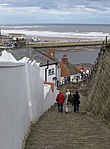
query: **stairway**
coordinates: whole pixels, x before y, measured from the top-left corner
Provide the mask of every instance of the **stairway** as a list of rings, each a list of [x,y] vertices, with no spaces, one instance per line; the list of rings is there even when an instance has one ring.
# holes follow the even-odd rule
[[[30,133],[26,141],[25,145],[25,149],[110,149],[110,131],[109,126],[108,126],[100,121],[92,118],[87,115],[86,114],[85,112],[81,112],[77,113],[72,112],[68,114],[64,113],[57,113],[57,105],[55,104],[52,108],[47,111],[44,115],[40,117],[39,121],[32,125]]]

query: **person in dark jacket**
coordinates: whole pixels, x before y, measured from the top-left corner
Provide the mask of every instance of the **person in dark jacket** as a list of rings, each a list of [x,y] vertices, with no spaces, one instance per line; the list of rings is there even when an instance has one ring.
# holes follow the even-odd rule
[[[75,90],[75,94],[73,94],[74,104],[73,102],[74,108],[74,112],[78,112],[79,110],[79,106],[80,102],[79,98],[80,100],[80,96],[77,90],[76,92]]]
[[[60,91],[56,98],[56,100],[58,104],[58,113],[63,113],[63,109],[64,99],[64,94]]]

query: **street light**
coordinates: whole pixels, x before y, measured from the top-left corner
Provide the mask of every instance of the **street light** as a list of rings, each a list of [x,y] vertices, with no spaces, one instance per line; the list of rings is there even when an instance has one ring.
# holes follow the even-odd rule
[[[110,34],[109,34],[106,36],[105,43],[107,46],[107,39]]]

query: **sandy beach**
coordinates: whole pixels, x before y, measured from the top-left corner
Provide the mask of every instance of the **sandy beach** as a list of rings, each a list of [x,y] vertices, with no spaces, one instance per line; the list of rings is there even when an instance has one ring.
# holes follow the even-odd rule
[[[39,41],[44,42],[75,42],[88,41],[88,42],[93,41],[100,41],[104,42],[101,40],[92,39],[88,38],[90,39],[86,38],[72,38],[64,37],[66,38],[62,37],[46,37],[38,36]]]
[[[55,38],[51,37],[53,38],[49,37],[38,37],[39,41],[38,44],[43,45],[44,44],[48,44],[49,42],[49,44],[53,43],[57,44],[58,43],[66,42],[70,43],[68,42],[73,43],[77,43],[77,44],[82,42],[89,43],[92,41],[94,40],[91,40],[90,42],[90,40],[82,38],[76,38],[78,39],[74,38]],[[53,49],[60,51],[70,51],[71,50],[75,52],[76,51],[87,51],[96,50],[101,48],[101,45],[97,45],[93,46],[72,46],[74,47],[70,46],[66,47],[67,46],[63,47],[58,46],[60,47],[53,47]],[[100,42],[102,42],[101,40]],[[95,40],[94,41],[95,43]]]

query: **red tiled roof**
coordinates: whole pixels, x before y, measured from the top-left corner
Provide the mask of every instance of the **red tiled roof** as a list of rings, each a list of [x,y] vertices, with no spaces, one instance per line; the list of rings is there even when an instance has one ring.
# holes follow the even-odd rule
[[[64,65],[64,63],[63,62],[59,62],[59,64],[61,68],[61,77],[66,76],[70,76],[71,74],[68,68],[68,66]]]

